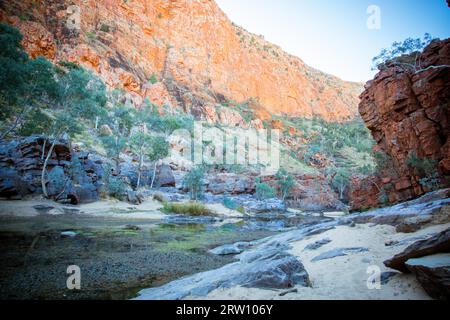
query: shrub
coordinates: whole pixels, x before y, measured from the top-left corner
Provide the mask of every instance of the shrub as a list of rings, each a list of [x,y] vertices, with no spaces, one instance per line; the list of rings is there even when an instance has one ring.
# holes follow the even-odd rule
[[[426,188],[432,191],[438,189],[440,186],[440,182],[439,175],[436,168],[438,163],[434,160],[427,158],[420,159],[417,154],[413,152],[409,156],[406,163],[409,167],[415,170],[416,174],[420,177],[419,182],[421,186]]]
[[[275,197],[275,189],[267,184],[266,183],[262,183],[261,184],[260,179],[256,182],[256,195],[257,199],[262,200],[273,198]]]
[[[288,197],[293,188],[295,184],[295,182],[292,176],[285,169],[281,169],[277,172],[276,177],[280,192],[280,196],[283,201]]]
[[[122,179],[116,177],[112,177],[108,180],[107,184],[107,188],[109,196],[115,198],[119,200],[124,200],[126,191],[126,185],[122,180]]]
[[[191,200],[198,200],[201,196],[203,192],[203,185],[204,171],[202,167],[195,167],[185,176],[183,182],[183,186],[189,190]]]
[[[211,215],[214,213],[204,205],[200,203],[196,202],[182,203],[171,203],[165,202],[162,211],[166,213],[170,213],[187,215],[194,216],[202,216]]]
[[[226,196],[223,200],[223,205],[227,208],[233,210],[237,210],[238,206],[239,207],[237,203],[232,199],[227,197]]]
[[[108,33],[110,32],[110,27],[108,25],[104,24],[102,24],[100,28],[100,31]]]
[[[155,84],[158,83],[158,79],[155,73],[153,73],[149,80],[149,81],[151,84]]]
[[[104,196],[109,196],[115,198],[119,200],[124,200],[126,191],[126,184],[120,178],[112,176],[111,172],[112,170],[112,166],[108,164],[103,167],[104,173],[103,178],[104,184],[102,188],[102,192]]]

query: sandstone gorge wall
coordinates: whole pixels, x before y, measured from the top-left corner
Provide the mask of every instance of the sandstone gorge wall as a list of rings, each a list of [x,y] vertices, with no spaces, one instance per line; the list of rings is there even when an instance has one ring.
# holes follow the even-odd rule
[[[213,0],[109,0],[105,1],[83,0],[66,1],[62,0],[12,0],[0,2],[0,21],[5,21],[19,28],[24,35],[23,45],[32,57],[42,55],[55,62],[70,61],[78,63],[93,70],[101,76],[108,86],[124,88],[138,107],[146,97],[158,105],[169,104],[211,121],[220,121],[228,116],[215,109],[217,103],[224,104],[228,101],[242,102],[252,98],[254,103],[250,104],[258,119],[268,119],[271,113],[282,113],[310,117],[316,115],[328,120],[341,120],[354,117],[357,113],[358,94],[362,91],[362,85],[344,81],[311,68],[299,59],[284,52],[278,47],[253,34],[231,23]],[[80,29],[69,29],[66,24],[74,11],[67,10],[72,3],[80,7]],[[153,84],[148,81],[154,75],[161,81]]]
[[[373,81],[368,82],[362,95],[359,110],[362,117],[377,143],[377,149],[386,152],[393,160],[379,176],[362,179],[354,178],[351,195],[352,206],[354,210],[373,207],[380,204],[380,189],[385,191],[388,202],[393,203],[410,199],[419,196],[428,191],[426,187],[422,185],[416,169],[408,165],[408,157],[415,153],[420,159],[426,158],[435,160],[438,164],[437,170],[439,174],[440,182],[443,186],[449,185],[450,167],[450,142],[448,138],[450,129],[450,68],[431,68],[425,71],[417,73],[407,71],[391,62],[387,64],[386,69],[378,73]],[[442,41],[436,41],[429,45],[420,56],[420,62],[423,69],[427,69],[429,66],[450,65],[450,39]]]

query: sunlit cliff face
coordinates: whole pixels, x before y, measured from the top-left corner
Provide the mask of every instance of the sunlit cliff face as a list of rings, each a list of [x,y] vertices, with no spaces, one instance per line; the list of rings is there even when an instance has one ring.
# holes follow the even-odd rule
[[[309,67],[299,59],[284,52],[278,47],[232,24],[213,0],[159,0],[57,1],[8,1],[1,4],[0,19],[18,27],[24,35],[23,45],[32,57],[43,55],[54,61],[73,61],[96,71],[110,87],[123,88],[131,94],[138,106],[146,96],[157,105],[166,104],[189,111],[214,107],[217,103],[234,102],[239,103],[252,99],[257,118],[267,118],[272,114],[284,113],[301,116],[319,116],[328,120],[342,120],[353,118],[357,113],[358,97],[363,85],[343,81]],[[154,74],[160,82],[152,84],[149,81]]]

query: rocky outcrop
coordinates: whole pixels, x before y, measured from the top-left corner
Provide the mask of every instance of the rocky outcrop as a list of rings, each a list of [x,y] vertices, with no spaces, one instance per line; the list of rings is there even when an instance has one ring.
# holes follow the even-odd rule
[[[328,120],[340,120],[352,118],[357,114],[358,95],[362,89],[361,84],[346,82],[309,67],[301,60],[284,52],[281,48],[266,41],[260,36],[252,34],[233,24],[213,0],[191,0],[144,0],[124,1],[120,0],[98,1],[91,0],[59,1],[46,1],[37,6],[35,1],[12,0],[0,2],[0,19],[19,28],[25,36],[23,44],[32,57],[42,55],[55,62],[64,61],[75,62],[95,71],[111,87],[122,88],[128,92],[132,100],[138,105],[146,98],[159,105],[165,104],[227,123],[238,124],[242,122],[237,112],[215,110],[217,105],[229,106],[252,100],[246,107],[258,119],[269,119],[271,114],[286,114],[311,117],[318,116]]]
[[[296,285],[310,286],[310,282],[309,277],[302,263],[293,256],[284,251],[288,247],[278,244],[266,247],[262,250],[245,252],[240,255],[238,262],[232,263],[218,269],[197,274],[171,282],[162,287],[146,289],[141,291],[136,299],[139,300],[179,300],[188,296],[199,297],[205,296],[210,292],[219,288],[229,288],[235,286],[241,286],[253,288],[276,289],[290,288]]]
[[[423,71],[419,72],[412,72],[390,62],[376,75],[374,80],[367,83],[361,98],[359,109],[361,116],[370,130],[377,143],[376,150],[386,153],[391,159],[379,177],[371,177],[364,179],[354,179],[352,183],[351,202],[352,208],[356,210],[372,207],[382,204],[399,202],[411,199],[421,195],[429,191],[429,187],[421,181],[422,176],[415,167],[408,164],[408,159],[415,155],[420,159],[427,158],[436,162],[437,181],[442,185],[449,186],[450,168],[450,142],[448,138],[450,130],[449,120],[450,110],[450,68],[427,68],[431,66],[450,65],[450,39],[442,41],[433,41],[418,58]]]
[[[158,165],[156,172],[155,186],[162,187],[175,187],[176,185],[175,177],[174,176],[172,170],[169,165],[163,164],[159,166]]]
[[[395,226],[397,232],[413,232],[427,226],[446,223],[450,222],[450,215],[449,211],[450,203],[450,189],[445,189],[429,193],[417,199],[409,201],[389,207],[369,211],[365,213],[352,215],[351,220],[357,223],[366,223],[383,224]]]
[[[428,294],[435,299],[439,299],[446,300],[450,299],[450,252],[445,254],[439,254],[413,259],[409,259],[405,264],[410,271],[416,275],[416,277]]]
[[[103,171],[101,160],[91,158],[88,153],[70,149],[66,141],[61,140],[56,145],[48,163],[47,189],[49,196],[61,199],[68,199],[74,204],[86,202],[98,201]],[[19,199],[25,195],[42,193],[41,180],[41,173],[43,165],[42,151],[49,152],[50,142],[41,136],[32,136],[27,138],[0,143],[0,197],[5,198]]]
[[[408,247],[402,252],[396,255],[392,258],[384,262],[387,267],[401,271],[406,273],[410,272],[406,264],[408,260],[423,257],[440,253],[450,253],[450,229],[448,229],[431,237],[427,239],[418,241],[414,243]]]
[[[298,174],[293,176],[294,182],[294,186],[286,200],[286,205],[291,208],[301,209],[307,211],[344,210],[345,206],[338,198],[336,192],[332,190],[324,176],[320,174]],[[262,183],[266,183],[277,190],[278,186],[278,182],[275,175],[268,175],[260,176],[255,172],[249,172],[245,173],[210,173],[205,180],[205,191],[214,195],[227,194],[231,195],[250,194],[254,194],[256,181],[258,178]]]
[[[235,257],[239,260],[221,268],[197,274],[173,281],[160,287],[145,289],[139,292],[137,300],[178,300],[188,297],[204,297],[210,292],[217,289],[238,286],[269,289],[281,289],[299,285],[307,287],[312,286],[309,276],[302,263],[294,256],[289,253],[290,243],[303,239],[314,234],[318,234],[334,228],[337,222],[333,221],[308,226],[245,244],[239,243],[239,250],[244,249],[245,251]],[[223,251],[221,247],[218,252]]]
[[[336,248],[329,251],[324,252],[321,254],[315,257],[311,260],[313,262],[330,259],[337,257],[344,256],[354,253],[355,253],[367,252],[369,250],[366,248],[359,247],[355,247],[353,248]]]

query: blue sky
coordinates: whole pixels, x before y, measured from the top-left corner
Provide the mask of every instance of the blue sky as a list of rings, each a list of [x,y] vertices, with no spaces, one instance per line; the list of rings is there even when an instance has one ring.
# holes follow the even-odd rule
[[[372,58],[378,54],[382,48],[390,47],[393,41],[400,41],[410,37],[417,37],[422,36],[427,32],[442,39],[450,37],[450,10],[444,0],[290,0],[215,0],[231,20],[251,32],[264,35],[267,40],[281,46],[286,51],[299,57],[311,66],[347,80],[364,82],[372,78],[371,63]],[[380,7],[381,26],[380,30],[370,30],[367,26],[368,14],[367,9],[371,4]]]

